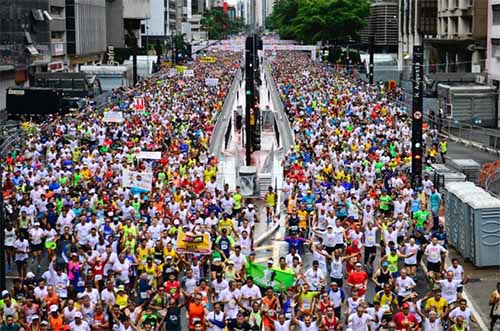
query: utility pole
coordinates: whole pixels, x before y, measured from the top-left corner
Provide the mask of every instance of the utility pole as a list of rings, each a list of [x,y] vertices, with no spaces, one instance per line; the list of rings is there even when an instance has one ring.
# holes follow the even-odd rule
[[[372,85],[373,85],[374,81],[374,38],[373,31],[372,33],[369,40],[369,84]]]
[[[246,37],[245,50],[245,133],[246,161],[246,165],[250,167],[251,161],[251,155],[253,148],[253,137],[255,125],[255,93],[254,78],[255,74],[254,67],[254,56],[255,36],[253,33]]]
[[[412,187],[415,189],[422,187],[422,177],[423,139],[422,140],[423,109],[423,47],[415,45],[413,48],[413,87],[412,132],[412,177],[411,175],[412,183]]]
[[[6,224],[5,215],[4,201],[3,188],[3,167],[4,166],[0,165],[0,220],[0,290],[6,290],[6,271],[5,258],[6,260],[5,251],[5,222]]]

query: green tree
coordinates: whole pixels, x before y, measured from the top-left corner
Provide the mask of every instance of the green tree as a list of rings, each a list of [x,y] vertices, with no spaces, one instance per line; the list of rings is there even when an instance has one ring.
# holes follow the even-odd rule
[[[207,31],[210,39],[218,40],[223,39],[227,39],[230,35],[235,34],[242,31],[243,27],[243,23],[240,18],[234,19],[230,19],[228,15],[224,13],[222,8],[215,8],[208,11],[203,15],[201,22],[202,28]]]
[[[285,39],[293,39],[309,43],[320,41],[340,42],[352,38],[356,38],[358,33],[364,26],[370,10],[370,4],[369,0],[280,0],[274,7],[270,22],[270,26],[279,32],[281,37]]]

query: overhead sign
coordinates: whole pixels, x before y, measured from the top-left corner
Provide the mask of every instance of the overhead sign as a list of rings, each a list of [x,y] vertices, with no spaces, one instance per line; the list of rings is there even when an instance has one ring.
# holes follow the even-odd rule
[[[107,111],[109,112],[105,112],[104,115],[103,122],[114,123],[119,123],[123,122],[124,118],[123,117],[123,113],[121,112],[111,111]]]
[[[159,160],[162,158],[162,154],[161,152],[145,151],[138,151],[140,152],[136,155],[137,159],[146,159],[155,160]]]
[[[189,69],[188,68],[187,66],[182,66],[178,65],[174,68],[176,69],[178,73],[183,74],[185,70]]]
[[[122,175],[122,186],[125,187],[140,189],[146,191],[151,191],[152,187],[153,172],[140,172],[127,170],[123,170]]]
[[[64,63],[61,61],[56,61],[49,63],[47,66],[48,71],[51,72],[59,72],[64,70]]]
[[[135,96],[133,106],[134,104],[134,109],[137,111],[144,111],[145,109],[145,102],[143,97],[136,97]]]
[[[218,78],[206,78],[205,81],[206,86],[210,86],[213,87],[218,85]]]
[[[210,254],[210,240],[208,234],[196,234],[186,233],[181,230],[179,230],[177,238],[177,245],[176,252],[183,254],[187,253],[192,254]]]

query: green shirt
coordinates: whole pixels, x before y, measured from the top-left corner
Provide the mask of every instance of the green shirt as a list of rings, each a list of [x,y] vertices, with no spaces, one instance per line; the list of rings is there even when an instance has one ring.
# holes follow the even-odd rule
[[[236,210],[237,210],[241,209],[242,195],[238,193],[234,193],[233,196],[234,204],[233,208]]]
[[[425,224],[428,220],[429,216],[429,211],[425,210],[420,210],[415,213],[414,212],[414,217],[416,220],[416,226],[420,228],[423,228]]]
[[[390,202],[391,204],[392,198],[388,195],[384,195],[386,196],[382,196],[379,198],[380,204],[380,210],[384,211],[388,211],[390,207]]]

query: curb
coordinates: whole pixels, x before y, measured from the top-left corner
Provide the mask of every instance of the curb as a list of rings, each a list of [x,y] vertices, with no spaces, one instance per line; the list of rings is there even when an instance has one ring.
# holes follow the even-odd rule
[[[478,309],[476,309],[477,305],[476,305],[474,300],[467,294],[466,288],[464,285],[462,295],[463,299],[467,300],[468,306],[468,307],[471,311],[472,314],[477,321],[479,326],[479,329],[483,331],[489,331],[489,327],[488,327],[486,322],[482,319],[481,315],[478,313]],[[428,270],[426,264],[421,260],[420,265],[425,274],[426,280],[428,283],[429,281],[427,276]],[[445,263],[445,269],[446,269],[451,265],[449,262],[449,258],[447,257],[446,256]]]

